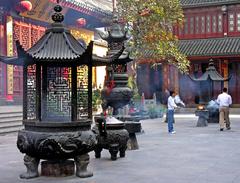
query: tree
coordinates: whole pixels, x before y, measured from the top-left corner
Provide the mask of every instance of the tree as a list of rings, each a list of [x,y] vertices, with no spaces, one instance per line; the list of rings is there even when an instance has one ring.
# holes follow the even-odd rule
[[[179,0],[117,0],[117,8],[119,16],[127,25],[126,28],[131,31],[132,38],[131,41],[131,45],[133,48],[134,57],[138,59],[148,59],[149,63],[156,64],[160,61],[167,61],[172,64],[173,64],[182,72],[188,72],[189,62],[184,54],[180,53],[178,46],[178,40],[177,36],[173,34],[173,26],[181,26],[184,18],[183,12],[180,4]]]

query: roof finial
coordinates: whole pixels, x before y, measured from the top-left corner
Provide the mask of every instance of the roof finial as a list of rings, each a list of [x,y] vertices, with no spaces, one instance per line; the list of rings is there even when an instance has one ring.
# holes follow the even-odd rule
[[[57,0],[57,4],[58,3],[54,8],[55,13],[52,15],[52,19],[54,22],[58,22],[59,23],[63,21],[64,19],[64,15],[63,17],[62,13],[60,13],[62,10],[62,8],[59,4],[59,0]]]
[[[209,60],[209,66],[214,66],[214,62],[212,58]]]

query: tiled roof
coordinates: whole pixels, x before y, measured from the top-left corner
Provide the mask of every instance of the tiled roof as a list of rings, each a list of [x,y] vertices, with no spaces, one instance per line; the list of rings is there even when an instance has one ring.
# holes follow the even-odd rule
[[[102,16],[112,16],[112,1],[110,0],[62,0],[61,3],[63,5],[70,8],[82,11],[87,14],[91,12],[93,12],[97,13],[97,15],[101,17]],[[57,1],[55,0],[51,0],[55,2]]]
[[[180,0],[180,4],[181,3],[183,7],[192,7],[207,6],[219,5],[232,4],[236,4],[236,3],[240,4],[240,1],[238,0]]]
[[[179,43],[179,47],[180,51],[188,56],[235,56],[239,56],[240,54],[240,37],[226,37],[224,38],[217,38],[205,39],[185,40],[180,40]]]
[[[34,45],[26,52],[33,58],[36,59],[43,61],[48,60],[56,61],[73,60],[78,58],[87,50],[70,34],[69,30],[68,30],[60,25],[56,25],[58,26],[48,29],[42,38]]]

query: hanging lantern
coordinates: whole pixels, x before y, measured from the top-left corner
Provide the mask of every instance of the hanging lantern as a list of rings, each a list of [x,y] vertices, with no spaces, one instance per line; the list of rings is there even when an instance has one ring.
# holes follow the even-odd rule
[[[30,1],[24,0],[22,1],[20,1],[16,7],[16,10],[20,12],[31,11],[32,9],[32,3]]]
[[[84,18],[80,18],[78,19],[77,20],[77,24],[82,27],[86,25],[86,19]]]

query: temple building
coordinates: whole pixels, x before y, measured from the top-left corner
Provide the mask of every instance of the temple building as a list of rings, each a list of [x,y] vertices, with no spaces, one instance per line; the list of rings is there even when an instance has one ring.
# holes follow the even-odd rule
[[[179,48],[181,52],[187,55],[187,57],[190,61],[190,76],[200,77],[205,72],[210,60],[213,60],[215,68],[216,68],[219,74],[225,78],[230,78],[230,80],[223,83],[219,82],[214,82],[214,97],[210,98],[208,94],[209,87],[207,82],[195,82],[187,75],[179,73],[177,69],[173,66],[163,62],[154,68],[146,63],[139,64],[137,73],[143,73],[138,75],[138,78],[139,93],[145,92],[145,98],[152,98],[154,92],[156,94],[158,101],[163,102],[163,97],[166,90],[173,90],[177,92],[188,106],[194,106],[199,102],[195,100],[199,97],[202,102],[208,102],[209,100],[216,99],[217,95],[220,93],[223,86],[227,87],[231,96],[232,96],[234,106],[240,105],[240,20],[240,0],[180,0],[184,13],[185,18],[183,27],[174,27],[174,33],[179,37]]]
[[[12,56],[16,55],[16,48],[15,41],[19,39],[21,46],[22,44],[25,50],[26,50],[36,43],[41,38],[49,24],[52,23],[51,17],[53,13],[53,8],[56,4],[58,0],[0,0],[0,56]],[[73,0],[61,0],[60,3],[63,8],[64,20],[64,24],[70,28],[75,38],[81,42],[85,41],[88,44],[91,40],[95,40],[96,36],[96,28],[104,27],[108,25],[112,17],[112,1],[108,0],[99,1]],[[23,92],[22,83],[22,66],[11,66],[0,62],[0,104],[20,104],[22,100],[22,90]],[[103,85],[104,76],[101,72],[105,69],[100,67],[98,68],[93,68],[93,85],[98,87]],[[104,56],[107,51],[107,45],[103,42],[95,41],[94,48],[94,53],[100,56]],[[98,73],[101,73],[98,78]]]

